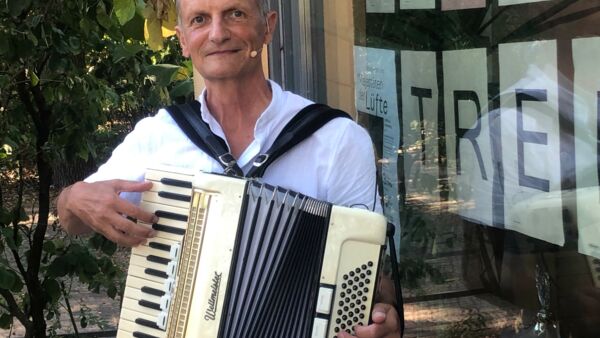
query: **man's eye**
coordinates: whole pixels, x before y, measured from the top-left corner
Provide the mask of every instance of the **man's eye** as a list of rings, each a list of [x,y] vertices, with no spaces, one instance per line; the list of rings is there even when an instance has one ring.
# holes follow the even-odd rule
[[[197,16],[192,19],[192,23],[195,24],[201,24],[205,22],[205,18],[202,16]]]
[[[238,10],[233,10],[231,13],[231,15],[232,17],[237,19],[242,18],[244,17],[244,13],[242,11]]]

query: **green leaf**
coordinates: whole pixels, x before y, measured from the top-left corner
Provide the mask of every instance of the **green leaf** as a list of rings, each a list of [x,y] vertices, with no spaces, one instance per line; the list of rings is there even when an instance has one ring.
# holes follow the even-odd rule
[[[54,278],[66,276],[69,272],[69,268],[67,258],[66,260],[65,256],[61,256],[52,261],[48,267],[48,272],[47,272],[49,277],[54,277]]]
[[[10,250],[15,250],[19,249],[17,243],[19,243],[18,238],[18,231],[17,234],[17,241],[15,241],[14,230],[14,228],[10,227],[6,227],[1,230],[2,236]]]
[[[2,314],[0,317],[0,328],[4,329],[8,329],[11,327],[13,320],[13,319],[12,315],[8,314]]]
[[[103,253],[109,256],[111,256],[115,253],[117,249],[117,245],[114,242],[107,240],[106,239],[102,245],[102,249],[101,247]]]
[[[30,71],[31,85],[34,87],[38,85],[40,81],[40,80],[36,73],[32,71]]]
[[[88,320],[86,316],[84,315],[83,315],[80,320],[80,324],[81,328],[86,328],[88,324]]]
[[[178,74],[181,67],[177,65],[169,64],[158,64],[149,66],[147,70],[148,74],[154,76],[156,81],[158,85],[164,87],[168,85],[173,81],[174,77]]]
[[[32,31],[27,31],[27,38],[32,42],[34,46],[37,46],[39,42],[38,39]]]
[[[123,25],[129,21],[134,17],[136,10],[136,4],[134,0],[114,0],[114,7],[115,13],[120,24]]]
[[[138,53],[147,49],[143,45],[137,44],[127,44],[121,45],[116,47],[112,54],[113,62],[117,63],[125,59],[128,59],[135,56]]]
[[[3,55],[9,52],[10,46],[9,35],[2,31],[0,31],[0,55]]]
[[[94,233],[90,238],[88,241],[89,244],[92,248],[97,250],[101,248],[104,238],[103,236],[97,233]]]
[[[43,283],[42,287],[44,288],[46,294],[50,297],[51,303],[57,303],[61,296],[61,288],[57,280],[55,279],[48,279]]]
[[[24,10],[28,9],[30,7],[32,0],[7,0],[7,6],[11,15],[14,17],[16,17],[22,14]]]
[[[2,208],[0,208],[0,226],[6,226],[10,224],[11,220],[11,214],[6,209]],[[3,232],[2,235],[3,236],[4,236]]]
[[[111,25],[112,27],[112,22],[110,18],[107,13],[106,8],[103,2],[99,0],[96,10],[96,18],[99,24],[106,29],[110,29]]]
[[[194,93],[194,88],[193,81],[192,79],[189,79],[182,81],[175,86],[170,92],[170,96],[173,98],[182,97],[187,97]]]
[[[0,267],[0,288],[5,289],[12,289],[12,288],[16,282],[17,279],[14,272],[11,271],[4,268],[5,267]]]
[[[117,295],[117,291],[118,291],[116,286],[115,285],[111,285],[107,290],[107,294],[111,299],[115,299],[115,298]]]
[[[43,251],[48,253],[50,254],[54,254],[56,251],[56,247],[53,241],[45,241],[43,245]]]

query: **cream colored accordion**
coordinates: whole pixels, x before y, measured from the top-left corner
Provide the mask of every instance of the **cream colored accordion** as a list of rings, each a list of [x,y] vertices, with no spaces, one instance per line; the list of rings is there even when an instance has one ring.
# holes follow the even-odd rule
[[[182,172],[164,168],[147,171],[146,179],[154,182],[152,190],[142,194],[142,207],[158,216],[158,223],[146,225],[157,230],[159,236],[132,250],[117,337],[159,338],[166,337],[236,338],[307,337],[317,338],[334,337],[341,331],[352,332],[355,325],[367,325],[377,285],[377,276],[386,237],[386,221],[383,216],[366,210],[334,206],[290,191],[249,180],[213,174]]]

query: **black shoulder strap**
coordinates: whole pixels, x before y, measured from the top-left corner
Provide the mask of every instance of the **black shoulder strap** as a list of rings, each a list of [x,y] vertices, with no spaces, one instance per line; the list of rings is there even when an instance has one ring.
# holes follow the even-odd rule
[[[219,137],[213,134],[208,125],[202,119],[200,115],[200,103],[195,100],[191,102],[178,105],[172,105],[165,108],[176,122],[180,128],[193,143],[206,153],[213,157],[223,166],[226,175],[243,176],[243,172],[239,167],[235,159],[229,151],[225,141]]]
[[[271,147],[267,151],[256,158],[252,167],[246,176],[249,177],[261,177],[264,173],[267,167],[280,156],[293,147],[307,138],[323,126],[333,119],[338,117],[347,118],[351,118],[348,114],[340,110],[334,109],[324,104],[317,104],[316,103],[307,106],[297,113],[286,125],[276,139]]]
[[[302,109],[288,122],[267,152],[257,156],[252,167],[246,176],[256,178],[262,176],[269,165],[288,150],[307,138],[328,122],[337,117],[350,118],[348,114],[340,110],[335,109],[323,104],[311,104]],[[230,153],[224,140],[213,134],[209,127],[200,116],[200,104],[197,100],[192,102],[178,105],[172,105],[166,108],[181,129],[192,142],[202,150],[217,160],[223,167],[227,175],[244,176],[235,159]]]

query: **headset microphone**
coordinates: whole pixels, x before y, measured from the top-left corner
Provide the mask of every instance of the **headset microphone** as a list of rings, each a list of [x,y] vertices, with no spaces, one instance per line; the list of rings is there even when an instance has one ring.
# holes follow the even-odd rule
[[[250,53],[250,57],[253,58],[257,57],[260,52],[261,52],[263,48],[262,47],[257,50],[252,50]]]
[[[256,58],[261,51],[262,51],[263,47],[261,46],[260,48],[256,50],[252,50],[250,53],[250,57],[252,58]],[[267,19],[266,23],[267,27],[267,34],[270,33],[270,29],[269,24]]]

